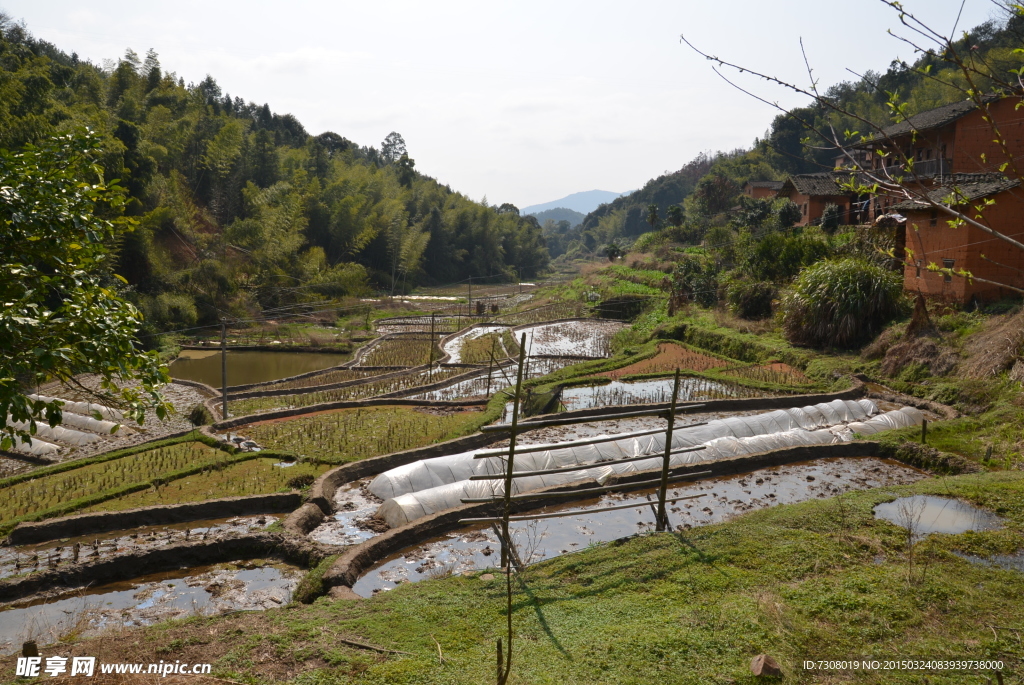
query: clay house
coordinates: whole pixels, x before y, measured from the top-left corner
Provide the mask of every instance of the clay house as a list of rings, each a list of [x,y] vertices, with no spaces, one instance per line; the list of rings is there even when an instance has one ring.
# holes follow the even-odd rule
[[[902,122],[889,126],[871,140],[855,147],[850,165],[893,177],[902,177],[902,184],[926,189],[944,184],[950,175],[995,172],[1007,159],[994,138],[991,125],[983,120],[984,112],[972,101],[960,101],[919,113]],[[1011,155],[1016,158],[1024,154],[1024,109],[1018,110],[1019,96],[993,96],[987,98],[987,107]],[[889,212],[904,199],[881,193],[871,198],[868,220]],[[904,164],[903,157],[913,161],[912,168]]]
[[[743,187],[743,194],[752,199],[774,199],[783,185],[783,181],[747,181]]]
[[[851,192],[842,188],[841,184],[850,180],[850,173],[831,171],[790,176],[784,183],[777,196],[788,198],[800,207],[802,213],[801,220],[795,225],[802,226],[818,223],[827,204],[835,204],[840,208],[842,224],[859,223],[857,199]]]
[[[998,284],[1024,289],[1024,251],[974,226],[967,224],[950,227],[950,216],[921,198],[896,204],[892,208],[906,217],[906,261],[904,267],[904,286],[907,291],[923,293],[926,297],[961,303],[989,301],[1018,294]],[[926,192],[928,199],[938,204],[955,207],[971,217],[981,214],[979,222],[1018,241],[1024,242],[1024,190],[1019,179],[1011,179],[999,174],[981,173],[977,174],[955,174],[943,177],[945,182]],[[930,265],[971,272],[973,279],[927,270]],[[987,200],[995,203],[984,207]]]

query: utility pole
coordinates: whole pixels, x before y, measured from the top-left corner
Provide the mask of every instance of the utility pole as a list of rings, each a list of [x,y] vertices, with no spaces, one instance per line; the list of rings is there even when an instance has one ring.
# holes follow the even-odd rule
[[[227,370],[226,351],[226,318],[222,317],[221,322],[222,380],[222,419],[227,421],[228,415]]]
[[[467,310],[469,315],[472,316],[472,276],[470,276],[468,283],[468,308]]]

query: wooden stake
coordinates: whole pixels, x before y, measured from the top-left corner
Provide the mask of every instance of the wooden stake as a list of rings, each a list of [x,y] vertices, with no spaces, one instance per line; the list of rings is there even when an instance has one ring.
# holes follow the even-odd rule
[[[226,318],[221,318],[221,335],[222,369],[222,419],[227,421],[228,415],[227,370],[226,355]]]
[[[921,442],[922,444],[926,444],[927,440],[927,419],[924,419],[922,423]]]

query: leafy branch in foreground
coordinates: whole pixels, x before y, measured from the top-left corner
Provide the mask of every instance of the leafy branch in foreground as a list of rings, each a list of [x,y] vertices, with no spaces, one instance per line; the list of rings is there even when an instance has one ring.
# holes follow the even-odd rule
[[[163,419],[168,409],[156,389],[170,380],[166,368],[160,365],[155,355],[137,349],[135,335],[142,318],[134,306],[117,295],[117,288],[125,280],[111,271],[111,251],[118,238],[133,228],[132,220],[119,215],[127,193],[115,183],[105,184],[99,166],[92,161],[99,150],[99,140],[89,132],[78,132],[54,138],[16,153],[0,150],[0,261],[0,448],[9,449],[17,437],[26,442],[40,419],[57,426],[61,421],[60,402],[31,401],[23,389],[54,380],[75,386],[78,374],[98,374],[100,388],[88,392],[97,400],[117,406],[128,416],[141,423],[150,407]],[[27,429],[14,428],[21,421],[29,424]]]

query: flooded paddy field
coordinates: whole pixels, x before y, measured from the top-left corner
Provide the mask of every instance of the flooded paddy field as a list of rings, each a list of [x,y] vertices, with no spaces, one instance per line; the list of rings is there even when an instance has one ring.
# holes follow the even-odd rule
[[[233,350],[227,351],[227,385],[244,385],[277,380],[337,366],[345,362],[349,357],[342,354],[279,351]],[[216,349],[206,350],[185,350],[169,365],[171,377],[199,382],[218,389],[222,386],[221,365],[221,351]]]
[[[211,615],[240,610],[263,610],[287,604],[301,576],[300,568],[275,560],[253,560],[192,568],[144,576],[128,581],[99,586],[67,594],[59,598],[12,605],[0,611],[0,653],[9,654],[17,650],[24,641],[35,638],[41,645],[57,642],[62,636],[72,632],[80,636],[90,636],[117,628],[148,625],[159,621],[196,615]]]
[[[50,541],[31,545],[0,546],[0,579],[37,570],[44,570],[53,565],[58,568],[62,565],[75,563],[75,546],[79,545],[78,556],[80,562],[109,558],[142,550],[157,548],[188,541],[216,539],[262,531],[278,520],[280,515],[268,514],[194,521],[182,523],[139,527],[127,530],[114,531]]]
[[[623,322],[598,320],[595,319],[542,324],[525,329],[526,339],[526,348],[530,356],[552,356],[561,357],[568,356],[602,358],[611,356],[611,338],[626,326]]]
[[[673,528],[682,530],[723,521],[748,511],[842,494],[849,491],[911,483],[926,477],[925,473],[893,461],[871,458],[836,458],[763,469],[740,475],[705,480],[669,489],[669,498],[699,495],[704,497],[669,504],[669,519]],[[615,493],[596,499],[542,508],[530,513],[586,510],[578,515],[548,520],[513,523],[512,529],[519,556],[523,563],[532,563],[601,543],[654,529],[657,492],[653,490]],[[475,525],[428,541],[390,556],[365,573],[353,587],[356,593],[366,597],[402,583],[499,566],[500,547],[495,531],[484,525]],[[602,507],[636,503],[636,507],[609,512],[594,512]]]
[[[674,378],[638,381],[612,381],[606,384],[565,388],[562,393],[562,402],[569,410],[594,408],[635,404],[649,404],[670,402],[674,385]],[[738,398],[763,398],[776,394],[736,384],[714,381],[702,378],[681,377],[678,401],[683,402]]]

